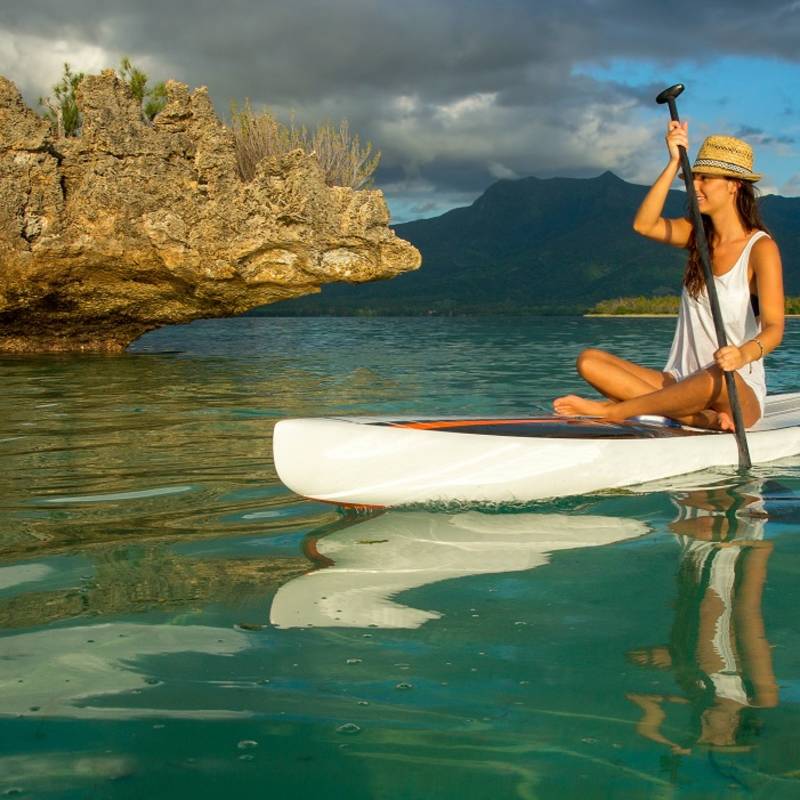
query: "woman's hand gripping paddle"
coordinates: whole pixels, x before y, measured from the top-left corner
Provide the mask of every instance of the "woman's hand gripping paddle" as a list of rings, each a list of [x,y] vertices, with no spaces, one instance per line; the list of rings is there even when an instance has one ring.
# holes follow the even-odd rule
[[[719,348],[726,347],[727,341],[710,260],[708,244],[693,184],[692,172],[686,148],[680,145],[679,150],[682,170],[686,188],[691,219],[694,227],[695,238],[701,261]],[[735,427],[735,433],[739,454],[739,465],[741,469],[750,469],[751,463],[734,373],[726,370],[724,374]],[[683,84],[676,84],[660,93],[656,99],[659,104],[668,104],[672,121],[679,121],[675,98],[683,92],[684,88]]]

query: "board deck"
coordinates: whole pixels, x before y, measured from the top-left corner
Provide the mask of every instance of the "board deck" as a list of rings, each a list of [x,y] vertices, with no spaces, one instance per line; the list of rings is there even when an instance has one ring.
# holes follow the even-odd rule
[[[516,418],[464,419],[444,418],[434,420],[386,421],[376,422],[372,424],[401,428],[468,434],[517,437],[601,439],[650,438],[715,434],[719,432],[681,426],[665,418],[652,418],[619,422],[583,417],[542,416],[544,417]]]

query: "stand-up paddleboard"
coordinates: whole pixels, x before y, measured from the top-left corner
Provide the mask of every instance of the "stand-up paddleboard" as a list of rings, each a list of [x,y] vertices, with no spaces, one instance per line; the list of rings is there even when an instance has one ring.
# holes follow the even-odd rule
[[[617,423],[593,418],[548,416],[528,418],[434,419],[402,419],[383,417],[351,417],[290,419],[277,422],[273,444],[275,463],[280,479],[293,491],[307,498],[348,506],[388,507],[424,503],[519,503],[633,485],[718,466],[730,466],[738,464],[737,442],[733,434],[687,427],[659,417],[648,417]],[[763,463],[800,453],[800,392],[767,397],[764,417],[747,433],[753,464]]]

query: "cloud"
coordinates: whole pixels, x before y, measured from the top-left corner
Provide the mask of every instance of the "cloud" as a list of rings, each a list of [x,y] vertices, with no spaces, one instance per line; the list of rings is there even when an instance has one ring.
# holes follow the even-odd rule
[[[154,79],[173,77],[194,86],[207,85],[221,115],[226,113],[231,100],[248,98],[286,119],[293,111],[301,124],[346,117],[363,140],[371,140],[384,156],[376,180],[399,209],[431,208],[475,196],[497,178],[530,175],[589,176],[610,169],[626,179],[646,184],[663,162],[662,122],[652,99],[661,87],[653,81],[621,73],[600,77],[591,70],[615,63],[675,65],[682,58],[707,67],[723,55],[759,56],[799,63],[800,11],[797,3],[730,0],[641,4],[638,0],[564,0],[554,4],[523,0],[406,0],[402,3],[386,0],[230,0],[225,5],[215,0],[102,0],[4,0],[0,16],[0,72],[18,83],[30,103],[49,91],[67,59],[76,70],[95,71],[128,55]],[[800,132],[762,125],[757,135],[762,146],[790,149]],[[731,114],[738,104],[727,98],[718,113]],[[780,111],[794,103],[789,97],[780,103]]]
[[[521,176],[505,165],[501,163],[492,161],[487,165],[489,173],[494,177],[498,179],[517,179]]]
[[[800,171],[790,177],[779,189],[778,193],[785,196],[796,196],[800,195]]]
[[[49,40],[35,34],[12,34],[0,28],[0,73],[16,81],[30,103],[37,103],[38,97],[50,94],[53,84],[60,79],[65,61],[75,66],[75,71],[97,72],[118,62],[110,51],[88,42],[64,38]],[[25,65],[25,69],[20,71],[20,65]]]
[[[788,135],[769,135],[763,129],[745,125],[738,129],[733,135],[739,138],[744,139],[753,145],[757,144],[761,145],[782,144],[789,145],[794,144],[798,141],[794,136]]]

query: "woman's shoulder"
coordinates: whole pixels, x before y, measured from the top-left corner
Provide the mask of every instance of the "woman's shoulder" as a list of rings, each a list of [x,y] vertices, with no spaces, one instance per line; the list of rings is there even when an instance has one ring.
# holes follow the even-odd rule
[[[768,233],[764,232],[766,235],[759,236],[752,246],[750,256],[753,266],[757,267],[761,265],[776,264],[780,265],[780,252],[778,246],[772,237]]]
[[[762,253],[764,254],[778,252],[778,247],[775,241],[767,231],[757,230],[751,235],[754,240],[751,253],[755,254]]]

